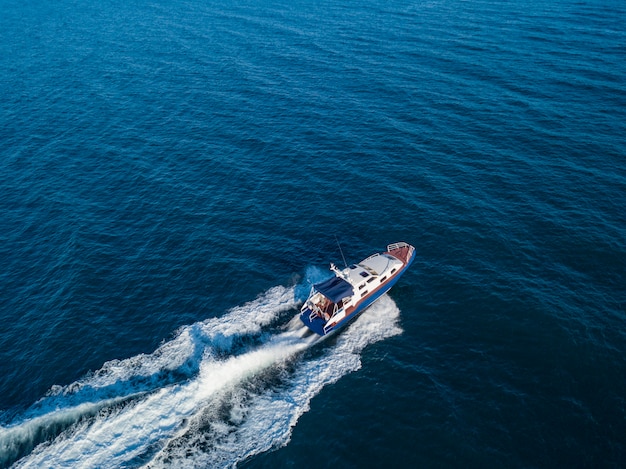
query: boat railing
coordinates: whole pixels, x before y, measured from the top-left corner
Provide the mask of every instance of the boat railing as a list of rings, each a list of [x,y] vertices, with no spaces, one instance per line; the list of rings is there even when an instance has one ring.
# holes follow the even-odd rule
[[[404,242],[398,242],[396,243],[390,244],[387,246],[387,250],[388,252],[399,249],[407,247],[407,248],[411,246],[408,243]]]
[[[312,321],[317,317],[322,317],[321,310],[315,305],[314,304],[312,308],[310,308],[311,312],[309,316],[309,320]]]

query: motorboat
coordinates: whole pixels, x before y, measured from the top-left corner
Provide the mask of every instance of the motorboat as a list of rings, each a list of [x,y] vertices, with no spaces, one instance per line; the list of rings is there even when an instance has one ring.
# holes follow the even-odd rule
[[[345,326],[384,294],[389,291],[413,262],[415,255],[415,248],[404,241],[388,245],[385,252],[373,254],[360,262],[339,270],[332,262],[329,267],[335,276],[313,285],[309,296],[301,308],[300,319],[310,330],[322,337],[332,333]]]

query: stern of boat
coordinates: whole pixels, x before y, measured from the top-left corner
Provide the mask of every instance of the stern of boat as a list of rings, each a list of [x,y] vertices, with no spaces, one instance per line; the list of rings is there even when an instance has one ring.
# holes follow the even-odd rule
[[[300,319],[304,325],[317,334],[321,336],[325,335],[326,333],[324,329],[326,322],[325,320],[315,313],[311,311],[308,307],[304,307],[300,314]]]

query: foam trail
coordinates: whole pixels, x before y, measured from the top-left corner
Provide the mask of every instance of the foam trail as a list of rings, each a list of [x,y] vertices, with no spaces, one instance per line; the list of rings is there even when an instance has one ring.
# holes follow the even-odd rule
[[[115,360],[105,363],[101,369],[67,386],[54,386],[48,394],[8,425],[0,427],[0,467],[9,464],[41,442],[54,437],[73,424],[92,417],[102,409],[170,385],[187,380],[198,374],[204,357],[212,353],[227,353],[235,347],[239,339],[260,334],[267,325],[277,320],[283,312],[295,308],[297,304],[294,298],[294,287],[289,288],[278,286],[269,290],[253,301],[232,309],[225,315],[181,328],[172,340],[166,342],[151,354],[142,354],[123,360]]]
[[[85,467],[119,467],[149,451],[163,439],[173,435],[183,427],[185,421],[199,411],[212,396],[226,391],[274,364],[303,350],[309,345],[292,334],[284,333],[269,343],[247,353],[220,361],[208,356],[201,365],[198,377],[192,381],[163,388],[143,399],[113,413],[82,424],[58,438],[53,445],[37,449],[28,457],[18,463],[17,467],[39,467],[43,466],[66,467],[78,466]]]

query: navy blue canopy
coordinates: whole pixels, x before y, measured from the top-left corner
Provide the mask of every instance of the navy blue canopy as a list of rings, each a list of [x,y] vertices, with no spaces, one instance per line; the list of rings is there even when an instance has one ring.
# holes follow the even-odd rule
[[[352,285],[343,279],[338,277],[332,277],[332,278],[314,285],[315,290],[321,293],[334,303],[338,303],[342,299],[353,295],[353,290]]]

